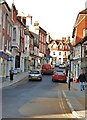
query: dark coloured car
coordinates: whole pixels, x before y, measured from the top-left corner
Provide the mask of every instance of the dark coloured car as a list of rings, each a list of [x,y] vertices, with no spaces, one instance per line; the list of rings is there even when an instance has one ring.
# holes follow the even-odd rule
[[[40,71],[38,70],[31,70],[29,73],[29,80],[37,80],[41,81],[42,80],[42,76]]]

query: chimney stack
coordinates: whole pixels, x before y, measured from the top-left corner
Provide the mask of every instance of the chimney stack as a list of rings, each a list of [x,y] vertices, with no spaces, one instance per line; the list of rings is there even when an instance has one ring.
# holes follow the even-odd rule
[[[35,21],[34,26],[39,26],[39,25],[38,21]]]
[[[26,24],[27,26],[32,25],[32,16],[28,14],[28,16],[26,18]]]
[[[70,42],[70,36],[68,36],[68,40],[66,41]]]

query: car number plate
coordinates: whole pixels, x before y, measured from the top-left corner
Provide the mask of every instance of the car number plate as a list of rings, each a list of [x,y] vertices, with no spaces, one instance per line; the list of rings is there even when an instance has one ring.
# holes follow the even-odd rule
[[[64,80],[62,78],[58,80]]]
[[[36,76],[32,76],[32,78],[38,78]]]

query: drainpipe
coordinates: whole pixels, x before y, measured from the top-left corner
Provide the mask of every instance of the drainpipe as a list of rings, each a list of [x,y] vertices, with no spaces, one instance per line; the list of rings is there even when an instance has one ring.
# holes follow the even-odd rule
[[[81,44],[81,69],[82,67],[82,42]]]

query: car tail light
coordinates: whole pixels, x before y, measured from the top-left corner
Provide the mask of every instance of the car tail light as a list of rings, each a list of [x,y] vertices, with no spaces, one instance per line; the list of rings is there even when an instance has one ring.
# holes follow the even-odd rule
[[[53,74],[53,78],[54,77],[58,74]]]
[[[54,77],[54,75],[51,76]]]
[[[52,70],[52,68],[48,69],[51,70]]]

